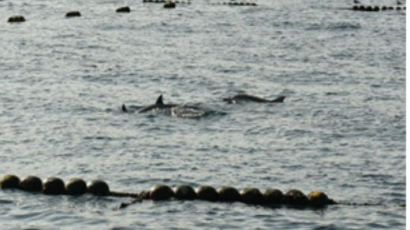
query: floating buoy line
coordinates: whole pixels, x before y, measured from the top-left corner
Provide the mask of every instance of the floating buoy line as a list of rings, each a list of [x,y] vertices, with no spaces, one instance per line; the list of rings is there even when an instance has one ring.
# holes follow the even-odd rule
[[[88,194],[98,196],[128,197],[134,199],[130,202],[125,202],[120,204],[119,208],[124,208],[132,204],[146,200],[158,201],[169,200],[199,200],[215,202],[241,202],[246,204],[266,206],[273,205],[287,205],[309,207],[319,207],[338,203],[331,199],[324,193],[319,191],[314,191],[306,195],[299,190],[292,189],[285,193],[277,189],[267,189],[263,192],[256,188],[245,188],[240,191],[233,187],[229,186],[225,186],[221,187],[217,190],[210,186],[200,186],[195,189],[188,185],[182,185],[172,188],[166,185],[160,184],[153,186],[150,190],[142,191],[138,193],[111,191],[109,186],[105,181],[99,180],[93,180],[88,183],[79,178],[73,178],[64,183],[63,180],[57,177],[52,177],[42,180],[38,177],[34,176],[28,176],[21,180],[20,178],[14,175],[6,174],[0,181],[0,188],[4,190],[9,189],[16,189],[34,193],[49,195],[65,195],[78,196]]]
[[[163,4],[164,9],[165,8],[174,8],[178,5],[180,4],[185,5],[190,5],[192,1],[188,0],[184,1],[185,0],[177,0],[173,1],[167,0],[142,0],[143,3],[156,3]],[[257,6],[257,4],[253,2],[242,2],[230,1],[228,2],[221,2],[216,4],[218,5],[239,6]],[[9,17],[7,22],[12,23],[18,23],[25,22],[26,20],[24,16],[22,15],[15,15]],[[65,18],[82,17],[81,12],[77,11],[70,11],[65,14]],[[132,9],[128,6],[122,6],[124,7],[120,7],[115,10],[116,13],[130,13]]]
[[[374,5],[376,6],[368,5],[354,5],[351,9],[354,11],[365,11],[369,12],[386,11],[394,11],[392,10],[400,11],[404,10],[405,12],[406,8],[405,6],[380,6]]]
[[[138,193],[134,192],[126,192],[112,191],[107,183],[102,180],[92,180],[87,183],[82,178],[71,178],[66,183],[61,179],[57,177],[52,177],[42,180],[36,176],[28,176],[23,179],[11,174],[6,174],[0,180],[0,189],[7,190],[20,190],[33,193],[48,195],[58,195],[79,196],[87,194],[97,196],[104,196],[132,198],[131,201],[122,203],[115,209],[122,209],[145,200],[157,201],[176,200],[181,200],[192,201],[197,200],[213,202],[222,202],[226,203],[239,202],[251,205],[255,205],[272,208],[282,207],[301,208],[322,208],[331,205],[370,206],[384,206],[380,203],[364,203],[346,202],[342,201],[338,202],[328,197],[324,192],[318,191],[313,191],[306,195],[298,189],[291,189],[284,193],[281,190],[269,188],[262,192],[258,188],[249,187],[239,190],[230,186],[223,186],[217,189],[211,186],[200,186],[195,189],[188,185],[180,185],[173,188],[166,185],[160,184],[155,185],[149,190],[144,190]],[[398,204],[398,207],[405,208],[406,204]]]
[[[349,9],[355,11],[377,12],[378,11],[406,11],[406,6],[385,6],[359,5],[355,5]],[[190,0],[185,1],[181,0],[181,1],[177,0],[173,1],[167,0],[142,0],[143,3],[156,3],[163,4],[163,8],[175,8],[178,4],[187,5],[191,4]],[[225,2],[220,2],[212,4],[213,5],[239,6],[257,6],[256,2],[246,2],[229,1]],[[26,21],[25,17],[21,15],[16,15],[9,17],[7,22],[12,23],[21,23]],[[81,12],[77,11],[70,11],[65,14],[65,18],[81,17]],[[118,13],[130,13],[132,9],[128,6],[124,6],[116,9],[115,12]]]

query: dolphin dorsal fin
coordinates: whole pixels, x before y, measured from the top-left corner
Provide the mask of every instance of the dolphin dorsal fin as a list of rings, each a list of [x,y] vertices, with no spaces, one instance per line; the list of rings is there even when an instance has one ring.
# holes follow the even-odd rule
[[[158,105],[164,105],[163,100],[163,98],[162,93],[157,99],[155,104]]]
[[[122,106],[122,111],[124,112],[128,112],[127,108],[126,107],[124,103]]]

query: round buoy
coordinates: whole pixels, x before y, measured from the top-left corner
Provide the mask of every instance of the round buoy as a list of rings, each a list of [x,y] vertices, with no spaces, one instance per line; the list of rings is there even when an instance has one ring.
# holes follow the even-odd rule
[[[365,9],[365,11],[373,11],[373,7],[371,6],[367,6]]]
[[[82,14],[78,11],[69,11],[71,12],[67,12],[65,16],[66,17],[68,18],[73,17],[80,17],[81,15]]]
[[[92,194],[94,195],[101,196],[108,195],[109,193],[109,187],[107,183],[101,180],[92,180],[87,186],[87,192]]]
[[[360,5],[358,9],[361,11],[365,11],[366,7],[364,5]]]
[[[65,188],[63,180],[59,179],[61,178],[53,177],[49,177],[51,178],[47,178],[43,183],[43,192],[44,194],[53,195],[62,194],[65,192]]]
[[[387,6],[382,6],[381,9],[383,11],[387,10],[388,9]]]
[[[389,6],[388,9],[389,10],[394,10],[394,7],[393,6]]]
[[[13,188],[19,188],[20,180],[17,176],[9,174],[5,175],[4,175],[2,179],[0,181],[0,188],[4,189]]]
[[[87,186],[85,181],[79,178],[71,178],[66,184],[65,189],[67,194],[72,195],[81,195],[87,192]]]
[[[121,7],[116,10],[117,13],[130,13],[131,10],[130,7],[126,6],[122,7]]]
[[[242,200],[244,203],[253,204],[263,204],[264,202],[264,198],[261,192],[256,188],[244,188],[240,193]]]
[[[309,201],[307,197],[301,191],[294,189],[292,189],[287,192],[284,197],[284,200],[286,204],[295,205],[305,205],[309,203]]]
[[[35,176],[29,176],[25,178],[20,182],[20,183],[19,187],[23,190],[33,192],[41,192],[42,190],[42,183],[41,179]]]
[[[171,1],[168,1],[164,3],[163,7],[166,8],[175,8],[176,6],[176,4],[175,3]]]
[[[354,10],[359,10],[359,6],[355,5],[351,8]]]
[[[335,201],[332,200],[328,198],[328,197],[325,193],[318,191],[311,191],[313,192],[309,193],[308,198],[311,204],[316,206],[320,206],[332,204],[335,204]]]
[[[185,185],[181,185],[176,187],[174,193],[175,193],[175,197],[176,199],[185,200],[192,200],[196,198],[196,194],[194,190],[191,186]]]
[[[374,6],[373,9],[373,11],[380,11],[380,7],[378,6]]]
[[[196,192],[198,199],[202,200],[213,201],[217,201],[219,198],[217,191],[212,187],[210,186],[201,186],[197,188]]]
[[[165,185],[159,184],[158,184],[151,188],[150,194],[150,198],[153,200],[165,200],[169,199],[174,196],[174,193],[171,188]]]
[[[24,17],[20,15],[15,15],[17,16],[12,16],[8,18],[8,22],[10,23],[14,23],[23,22],[25,21],[25,18]]]
[[[268,204],[281,204],[283,203],[284,195],[281,190],[275,189],[267,189],[263,194],[265,201]]]
[[[400,11],[398,10],[402,10],[402,7],[398,6],[397,5],[396,10]]]
[[[237,189],[234,188],[229,186],[224,186],[218,189],[219,199],[219,200],[225,202],[230,202],[241,201],[241,197]]]

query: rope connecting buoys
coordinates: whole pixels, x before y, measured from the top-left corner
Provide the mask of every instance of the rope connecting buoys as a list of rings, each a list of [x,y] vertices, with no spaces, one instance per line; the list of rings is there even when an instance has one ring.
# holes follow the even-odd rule
[[[24,17],[20,15],[15,15],[17,16],[12,16],[8,18],[8,22],[11,23],[15,23],[24,22],[25,20],[25,18]]]
[[[325,193],[317,191],[312,192],[307,196],[300,191],[295,189],[289,190],[285,195],[279,189],[267,189],[263,194],[256,188],[249,187],[239,191],[233,187],[227,186],[222,186],[217,190],[210,186],[201,186],[194,190],[190,185],[181,185],[177,186],[173,189],[166,185],[160,184],[155,185],[148,191],[143,191],[139,193],[130,193],[111,191],[107,183],[101,180],[93,180],[87,184],[84,180],[77,178],[70,179],[65,185],[62,179],[55,177],[51,177],[42,182],[41,179],[35,176],[29,176],[20,181],[18,177],[14,175],[5,175],[0,181],[0,188],[5,189],[20,189],[32,192],[41,192],[45,194],[54,195],[62,194],[71,195],[80,195],[87,193],[98,196],[104,196],[127,197],[136,198],[131,202],[121,204],[120,208],[128,207],[131,204],[145,200],[161,201],[170,199],[183,200],[198,200],[228,202],[242,202],[248,204],[268,206],[275,205],[322,206],[332,204],[336,204],[336,202],[329,198]]]
[[[82,14],[78,11],[69,11],[71,12],[67,12],[65,16],[67,18],[76,17],[80,17],[81,15]]]
[[[378,11],[395,10],[399,11],[402,10],[406,10],[406,7],[396,6],[398,7],[388,6],[372,6],[358,5],[354,5],[352,8],[352,10],[357,11],[377,12]]]
[[[122,7],[121,7],[117,9],[116,10],[117,13],[130,13],[131,11],[130,7],[126,6]]]

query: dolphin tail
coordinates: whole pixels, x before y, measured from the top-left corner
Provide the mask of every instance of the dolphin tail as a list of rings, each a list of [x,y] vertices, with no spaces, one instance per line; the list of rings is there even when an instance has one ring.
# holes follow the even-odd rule
[[[285,98],[285,96],[280,96],[275,99],[270,102],[274,103],[283,103],[283,102]]]
[[[157,99],[155,104],[158,105],[164,105],[163,100],[163,98],[162,93]]]
[[[128,112],[127,108],[126,108],[125,104],[123,104],[121,109],[122,109],[123,112]]]

